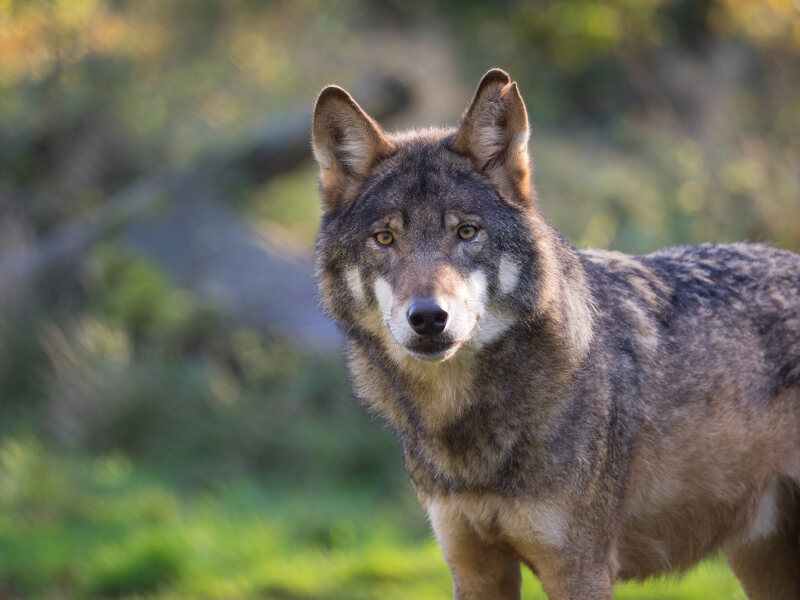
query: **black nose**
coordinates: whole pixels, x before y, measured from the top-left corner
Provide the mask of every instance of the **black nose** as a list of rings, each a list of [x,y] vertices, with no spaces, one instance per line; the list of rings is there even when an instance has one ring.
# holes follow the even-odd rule
[[[416,333],[423,335],[432,335],[440,333],[445,329],[448,318],[448,314],[445,306],[438,300],[431,298],[425,298],[412,300],[407,311],[407,318],[409,323]]]

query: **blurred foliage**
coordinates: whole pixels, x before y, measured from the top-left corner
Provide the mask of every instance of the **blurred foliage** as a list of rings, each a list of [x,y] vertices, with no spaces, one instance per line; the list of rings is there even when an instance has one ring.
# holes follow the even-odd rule
[[[504,0],[489,7],[481,2],[375,2],[355,0],[256,3],[251,1],[112,2],[101,0],[4,0],[0,8],[0,141],[4,153],[0,166],[0,212],[33,236],[94,205],[137,174],[187,160],[224,141],[243,137],[302,98],[307,105],[320,85],[338,76],[351,84],[366,63],[361,46],[375,49],[375,60],[383,60],[373,36],[387,30],[409,35],[420,22],[435,23],[438,37],[449,41],[468,80],[473,81],[491,64],[503,65],[519,81],[536,130],[555,131],[568,155],[560,169],[540,169],[539,179],[554,197],[565,197],[571,212],[602,212],[615,223],[624,218],[639,226],[625,202],[611,207],[589,187],[578,196],[558,176],[577,171],[590,182],[599,175],[610,193],[625,196],[629,171],[656,171],[662,181],[643,178],[646,194],[675,207],[651,224],[667,242],[752,236],[797,248],[800,226],[797,218],[800,110],[800,12],[794,0],[614,0],[610,2]],[[251,196],[265,220],[291,221],[290,229],[311,221],[300,213],[309,205],[292,197],[309,198],[306,175],[295,182],[290,176]],[[581,164],[582,139],[574,139],[577,126],[601,138],[596,148],[612,154],[612,176]],[[707,223],[686,225],[708,210],[718,215]],[[577,241],[598,239],[581,229],[571,237]],[[656,246],[628,245],[624,236],[616,247],[639,250]],[[307,245],[312,224],[300,232]],[[549,147],[535,153],[539,162]]]
[[[800,54],[800,12],[791,0],[649,0],[645,1],[615,0],[599,3],[582,0],[550,1],[533,3],[522,0],[505,0],[490,12],[479,2],[452,2],[447,16],[468,29],[459,36],[476,74],[483,70],[487,57],[505,66],[517,79],[534,115],[557,115],[560,119],[591,118],[618,119],[625,109],[642,113],[657,111],[689,90],[668,84],[669,75],[660,70],[675,56],[686,61],[701,61],[719,45],[739,45],[755,55],[754,61],[773,67],[766,73],[750,72],[739,91],[756,97],[768,95],[763,89],[746,87],[764,77],[773,81],[797,73],[797,59]],[[788,107],[798,119],[796,107]]]
[[[21,348],[30,344],[29,335],[36,338],[38,368],[26,374],[40,381],[39,385],[21,385],[13,368],[2,373],[1,385],[18,398],[0,406],[0,415],[8,424],[23,403],[26,417],[41,425],[50,436],[64,445],[105,452],[120,451],[147,462],[179,484],[193,488],[244,475],[276,479],[284,485],[303,485],[311,481],[359,486],[366,484],[386,492],[395,491],[402,478],[402,463],[396,441],[375,425],[352,400],[339,357],[310,356],[283,340],[270,339],[215,319],[172,286],[156,266],[112,246],[101,245],[93,252],[86,282],[86,311],[82,316],[56,315],[32,325],[16,343]]]
[[[148,260],[132,256],[114,246],[100,245],[90,254],[87,269],[89,306],[93,311],[117,322],[121,330],[138,339],[156,339],[166,341],[176,338],[192,338],[203,326],[203,318],[213,319],[213,315],[204,314],[200,307],[195,306],[191,297],[171,284],[163,272]]]
[[[343,36],[354,13],[337,11],[348,8],[349,2],[264,3],[245,0],[230,2],[182,0],[167,3],[150,0],[133,2],[102,0],[2,0],[0,6],[0,145],[3,149],[0,165],[0,213],[13,209],[33,232],[47,231],[60,222],[102,201],[109,192],[130,181],[135,175],[184,162],[224,140],[234,140],[291,105],[299,91],[310,100],[325,74],[324,49],[311,42],[322,34]],[[298,80],[298,68],[316,79]]]
[[[704,241],[726,242],[747,240],[769,242],[788,249],[800,250],[800,172],[796,167],[795,156],[788,151],[783,158],[772,155],[763,140],[749,139],[734,147],[725,147],[706,153],[698,141],[689,136],[634,130],[621,133],[636,150],[623,147],[610,152],[594,137],[576,134],[568,139],[548,133],[534,138],[531,146],[537,170],[536,184],[544,211],[573,242],[580,246],[610,247],[632,253],[647,253],[664,246]]]
[[[286,237],[291,236],[295,243],[307,248],[312,246],[322,212],[318,194],[318,178],[316,169],[305,169],[299,172],[276,177],[249,195],[244,207],[247,214],[265,235]]]
[[[335,81],[349,87],[376,70],[393,72],[415,87],[414,119],[457,119],[480,75],[490,66],[504,67],[519,82],[533,125],[532,149],[537,190],[544,211],[574,243],[644,253],[669,244],[750,239],[800,251],[800,6],[796,0],[588,0],[530,1],[314,0],[258,2],[254,0],[0,0],[0,256],[36,243],[62,225],[103,205],[112,193],[144,174],[185,164],[219,148],[231,147],[292,109],[308,107],[322,84]],[[405,477],[398,445],[351,398],[341,359],[312,355],[291,343],[232,325],[173,282],[160,267],[109,239],[38,284],[20,313],[0,318],[0,598],[39,598],[144,596],[155,598],[427,598],[447,595],[450,580]],[[313,165],[232,194],[230,205],[265,235],[286,245],[310,249],[320,212]],[[714,562],[677,583],[619,586],[619,598],[738,597],[737,585],[721,562]],[[527,574],[525,597],[543,597]]]

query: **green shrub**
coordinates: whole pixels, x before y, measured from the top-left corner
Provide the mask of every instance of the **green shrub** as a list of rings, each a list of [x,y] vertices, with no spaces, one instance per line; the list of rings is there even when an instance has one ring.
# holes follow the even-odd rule
[[[174,584],[182,573],[187,556],[186,549],[181,544],[165,535],[150,535],[125,545],[106,546],[96,550],[89,564],[84,585],[84,593],[90,597],[118,597],[131,595],[152,593]]]

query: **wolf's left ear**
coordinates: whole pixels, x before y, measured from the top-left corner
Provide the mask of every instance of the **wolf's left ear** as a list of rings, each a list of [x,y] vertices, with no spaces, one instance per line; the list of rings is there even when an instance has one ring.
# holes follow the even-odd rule
[[[458,131],[452,145],[453,150],[470,156],[477,167],[488,174],[509,200],[517,199],[527,201],[530,196],[530,168],[528,150],[529,128],[527,113],[516,83],[512,82],[508,74],[499,69],[492,69],[485,74],[479,84],[472,102],[462,118]]]
[[[344,207],[351,198],[376,161],[392,152],[395,148],[385,137],[379,126],[369,117],[345,90],[337,86],[328,86],[320,93],[315,104],[312,133],[314,154],[319,164],[323,197],[328,211],[335,211]]]

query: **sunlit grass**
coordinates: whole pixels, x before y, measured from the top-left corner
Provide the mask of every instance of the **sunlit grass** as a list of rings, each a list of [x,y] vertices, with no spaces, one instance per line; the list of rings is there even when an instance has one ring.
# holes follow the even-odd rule
[[[181,493],[142,472],[123,457],[87,458],[53,452],[32,438],[5,441],[0,452],[0,584],[22,597],[35,599],[129,597],[203,599],[259,598],[320,600],[349,599],[439,599],[451,596],[451,579],[434,539],[421,528],[409,530],[397,516],[397,507],[387,498],[378,502],[358,490],[309,490],[304,494],[274,490],[243,480],[212,491]],[[723,562],[705,563],[684,578],[617,586],[618,599],[743,599],[737,583]],[[545,599],[538,581],[525,572],[523,599]]]

